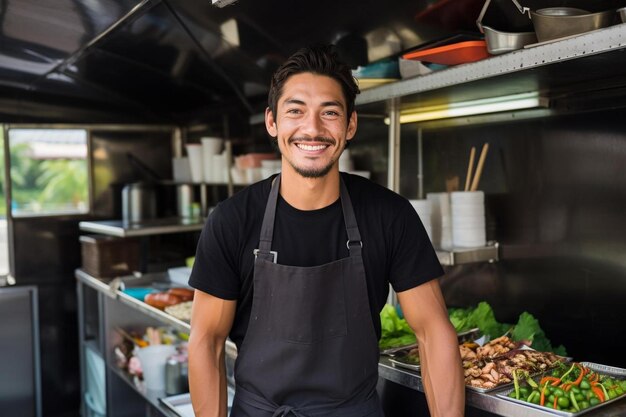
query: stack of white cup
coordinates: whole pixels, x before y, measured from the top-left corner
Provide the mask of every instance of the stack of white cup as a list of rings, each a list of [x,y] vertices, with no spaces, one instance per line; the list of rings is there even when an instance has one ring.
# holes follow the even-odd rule
[[[454,247],[478,247],[486,245],[485,213],[484,208],[484,193],[481,191],[460,191],[451,193],[452,227],[453,243]]]
[[[203,152],[201,144],[191,143],[193,144],[186,144],[187,153],[190,167],[191,179],[193,182],[198,183],[203,182],[204,177],[203,174]]]
[[[432,227],[432,243],[437,248],[449,249],[452,245],[452,222],[450,198],[450,194],[446,192],[440,192],[438,193],[427,193],[427,200],[431,201],[432,213],[431,217]]]
[[[432,240],[432,220],[431,222],[432,213],[431,202],[426,199],[420,199],[418,200],[409,200],[411,204],[419,216],[430,239]]]
[[[226,155],[222,153],[223,141],[221,138],[211,137],[201,137],[203,164],[203,174],[204,182],[208,183],[223,182],[227,179],[227,166]]]

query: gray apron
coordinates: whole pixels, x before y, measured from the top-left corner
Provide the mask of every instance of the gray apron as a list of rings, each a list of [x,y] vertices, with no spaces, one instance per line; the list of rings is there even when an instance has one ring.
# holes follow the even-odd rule
[[[384,417],[376,391],[379,350],[370,311],[365,272],[361,253],[362,244],[350,198],[342,178],[340,192],[342,208],[347,231],[350,256],[324,265],[309,267],[286,266],[276,263],[279,255],[271,250],[276,209],[280,185],[280,174],[274,182],[267,204],[262,225],[259,249],[255,251],[253,303],[249,325],[236,362],[236,391],[230,417],[276,417],[280,416],[305,417]]]

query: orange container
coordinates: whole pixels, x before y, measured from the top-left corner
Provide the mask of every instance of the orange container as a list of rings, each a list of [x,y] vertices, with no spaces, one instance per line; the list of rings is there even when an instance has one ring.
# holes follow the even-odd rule
[[[454,65],[482,60],[490,56],[488,52],[485,40],[478,40],[476,41],[466,41],[433,48],[425,49],[407,53],[402,56],[405,59],[424,61],[437,64],[448,65]]]

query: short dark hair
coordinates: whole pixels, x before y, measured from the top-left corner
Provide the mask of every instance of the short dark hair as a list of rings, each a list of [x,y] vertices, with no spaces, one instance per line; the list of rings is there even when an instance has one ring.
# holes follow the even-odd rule
[[[286,60],[276,71],[272,77],[268,98],[268,106],[275,117],[276,115],[277,103],[283,91],[284,83],[293,75],[309,72],[315,74],[327,76],[332,78],[339,82],[342,88],[343,94],[346,101],[348,119],[354,110],[354,105],[356,96],[360,91],[349,66],[340,60],[336,51],[332,45],[317,45],[300,49]]]

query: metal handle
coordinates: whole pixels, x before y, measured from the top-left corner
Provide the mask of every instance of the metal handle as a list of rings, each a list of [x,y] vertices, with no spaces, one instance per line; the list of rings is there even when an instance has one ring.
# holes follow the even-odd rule
[[[477,19],[476,23],[478,28],[481,33],[484,33],[483,25],[482,24],[482,20],[491,1],[492,0],[486,0]],[[530,9],[521,5],[517,0],[511,0],[514,4],[521,14],[528,14],[529,19],[531,18]]]
[[[520,12],[522,14],[528,14],[529,20],[531,17],[530,12],[530,8],[521,6],[517,0],[512,0],[512,1]]]

